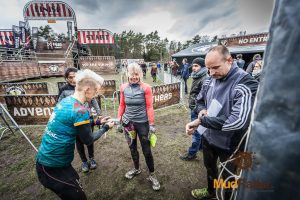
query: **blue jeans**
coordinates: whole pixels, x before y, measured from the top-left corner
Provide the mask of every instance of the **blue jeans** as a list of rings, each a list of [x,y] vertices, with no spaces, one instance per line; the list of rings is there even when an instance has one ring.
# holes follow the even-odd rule
[[[198,151],[198,150],[202,149],[202,136],[197,132],[199,131],[195,130],[192,136],[192,145],[189,147],[188,152],[189,155],[195,155]],[[191,121],[193,121],[199,117],[193,112],[191,112]]]

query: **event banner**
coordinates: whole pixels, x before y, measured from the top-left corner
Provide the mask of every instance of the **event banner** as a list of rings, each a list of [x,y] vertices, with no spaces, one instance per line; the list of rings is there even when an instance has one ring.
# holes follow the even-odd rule
[[[19,125],[46,125],[56,104],[57,100],[57,95],[21,95],[19,96],[6,96],[4,97],[6,102],[6,104],[10,114]]]
[[[11,47],[14,45],[14,41],[13,32],[12,30],[0,30],[0,46]]]
[[[65,69],[66,65],[64,61],[61,62],[57,61],[39,61],[39,65],[41,76],[42,77],[59,76],[63,76],[64,74]]]
[[[75,19],[75,16],[72,8],[67,4],[63,2],[59,1],[29,1],[25,6],[23,10],[23,15],[25,20],[31,19],[32,20],[71,20]]]
[[[29,83],[0,83],[0,101],[1,103],[5,103],[4,97],[2,96],[7,95],[15,95],[34,94],[48,94],[48,87],[46,82],[31,82]]]
[[[114,38],[113,34],[109,31],[104,29],[92,30],[86,29],[88,30],[78,30],[78,43],[81,44],[114,44]]]
[[[268,33],[262,33],[258,34],[254,34],[241,36],[231,37],[219,39],[219,44],[221,44],[228,47],[237,46],[243,46],[260,45],[266,45],[268,40]]]
[[[81,56],[79,60],[80,68],[83,69],[89,69],[101,75],[106,74],[111,74],[116,73],[116,64],[115,57],[111,56]]]
[[[106,97],[106,98],[109,97],[113,97],[114,92],[115,94],[116,88],[116,81],[114,80],[105,80],[103,85],[102,86],[100,90],[100,94]],[[66,86],[66,82],[57,82],[58,89],[62,88],[65,84]]]
[[[15,48],[17,48],[17,50],[20,46],[20,45],[21,40],[20,42],[21,37],[20,39],[21,35],[21,30],[19,26],[17,26],[13,25],[12,28],[13,31]]]
[[[4,96],[6,103],[7,107],[10,114],[16,122],[20,125],[46,125],[53,111],[53,110],[57,103],[58,95],[38,95],[31,95],[9,96]],[[98,103],[101,109],[101,98],[99,95],[96,99]],[[92,106],[91,111],[91,115],[96,115],[95,109]]]
[[[173,105],[181,103],[180,102],[180,83],[172,83],[174,84],[170,84],[155,86],[152,87],[153,99],[153,105],[154,109],[157,109]]]
[[[140,64],[144,63],[144,59],[121,59],[121,63],[122,67],[128,66],[129,64],[134,63]]]

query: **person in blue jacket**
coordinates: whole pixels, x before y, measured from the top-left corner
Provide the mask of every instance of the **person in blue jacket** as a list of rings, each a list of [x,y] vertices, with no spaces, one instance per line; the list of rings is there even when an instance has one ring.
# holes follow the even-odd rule
[[[189,94],[188,93],[187,81],[189,77],[189,65],[186,58],[184,58],[182,62],[183,66],[182,67],[181,74],[181,78],[183,79],[185,86],[185,94]]]

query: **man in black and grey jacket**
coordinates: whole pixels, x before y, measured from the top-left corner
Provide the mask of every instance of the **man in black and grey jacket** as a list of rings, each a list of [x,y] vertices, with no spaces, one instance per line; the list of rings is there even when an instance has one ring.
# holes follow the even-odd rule
[[[194,121],[198,116],[193,111],[196,105],[196,98],[200,91],[204,81],[208,78],[208,71],[206,67],[205,66],[205,61],[204,59],[199,57],[200,58],[195,58],[192,63],[192,69],[191,78],[193,78],[193,80],[189,96],[189,107],[191,111],[191,121]],[[202,148],[201,141],[201,136],[196,129],[192,136],[192,144],[188,149],[187,153],[184,154],[179,157],[183,160],[187,160],[187,161],[195,159],[197,154],[198,150]]]
[[[218,158],[222,162],[226,161],[231,155],[237,147],[241,139],[246,132],[250,122],[250,117],[253,104],[257,89],[258,83],[252,76],[237,66],[234,62],[228,50],[225,46],[220,45],[210,49],[206,56],[205,61],[206,66],[210,72],[210,78],[205,81],[201,90],[197,98],[197,106],[194,111],[198,114],[198,119],[185,125],[187,134],[192,134],[195,127],[202,125],[206,130],[202,128],[203,152],[204,164],[207,170],[207,176],[208,188],[196,189],[192,191],[192,195],[196,198],[208,199],[216,197],[214,185],[214,180],[218,180],[218,173],[217,162]],[[225,167],[233,172],[237,171],[235,166],[230,161]],[[225,169],[222,175],[223,181],[230,175]],[[231,189],[224,192],[226,200],[231,194]]]

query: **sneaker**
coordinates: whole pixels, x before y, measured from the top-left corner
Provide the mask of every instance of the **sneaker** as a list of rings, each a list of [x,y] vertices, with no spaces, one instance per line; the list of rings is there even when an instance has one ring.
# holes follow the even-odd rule
[[[202,188],[200,189],[195,189],[191,191],[192,196],[197,199],[204,200],[212,200],[217,199],[215,195],[208,194],[210,193],[207,190],[207,188]]]
[[[150,176],[146,179],[152,182],[152,186],[153,190],[158,191],[160,188],[160,184],[156,176],[154,175],[156,174],[150,174]]]
[[[84,173],[89,171],[89,167],[88,162],[83,162],[81,167],[82,171],[83,173],[84,171]]]
[[[195,153],[195,155],[191,155],[188,153],[185,154],[180,156],[180,159],[187,161],[189,161],[193,160],[197,157]]]
[[[136,169],[134,168],[132,169],[125,174],[125,176],[127,179],[131,179],[135,176],[141,173],[141,170],[140,169]]]
[[[90,166],[90,169],[96,169],[97,165],[96,161],[92,158],[91,158],[89,162]]]

